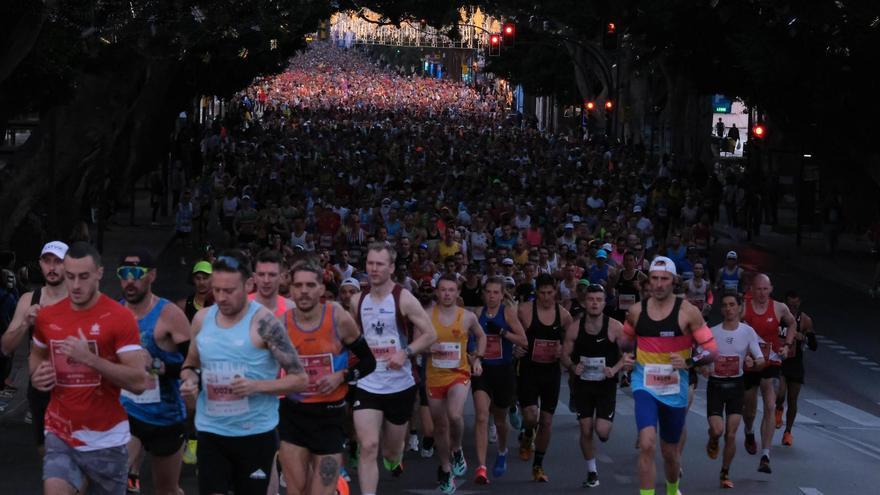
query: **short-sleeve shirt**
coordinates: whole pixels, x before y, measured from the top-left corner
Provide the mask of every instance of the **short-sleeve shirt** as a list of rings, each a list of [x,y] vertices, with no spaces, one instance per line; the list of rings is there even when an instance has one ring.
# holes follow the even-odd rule
[[[119,363],[119,354],[141,350],[139,331],[136,320],[131,312],[105,295],[101,295],[91,308],[84,310],[73,310],[69,298],[41,310],[35,320],[33,341],[36,346],[47,350],[56,373],[56,384],[52,391],[45,419],[45,430],[52,433],[77,450],[89,451],[125,445],[130,437],[127,414],[120,402],[120,388],[101,375],[93,368],[70,360],[58,351],[57,344],[70,336],[86,339],[91,350],[110,362]]]

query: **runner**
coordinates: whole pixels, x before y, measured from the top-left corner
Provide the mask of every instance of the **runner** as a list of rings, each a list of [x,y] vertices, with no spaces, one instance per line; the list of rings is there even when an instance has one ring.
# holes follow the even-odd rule
[[[402,458],[408,423],[416,393],[416,386],[412,371],[411,358],[427,350],[436,339],[436,333],[427,314],[414,296],[391,280],[396,258],[395,250],[387,243],[373,243],[368,248],[366,268],[370,279],[370,288],[358,295],[352,296],[351,307],[377,362],[376,370],[368,376],[358,381],[353,408],[359,447],[358,477],[362,495],[373,495],[377,494],[378,474],[377,458],[381,431],[384,467],[398,477],[403,473]],[[414,328],[410,331],[410,322]]]
[[[191,346],[181,371],[181,394],[188,399],[197,398],[195,424],[198,431],[198,477],[200,493],[226,493],[232,488],[236,494],[265,494],[271,478],[278,441],[275,429],[278,424],[278,395],[306,391],[308,378],[282,323],[267,309],[247,298],[248,289],[253,285],[252,273],[247,261],[238,251],[230,251],[219,256],[212,266],[212,288],[216,305],[199,311],[193,321],[191,331],[196,344]],[[280,368],[285,370],[286,376],[278,378]]]
[[[476,471],[475,483],[480,484],[489,484],[486,470],[486,454],[489,441],[488,427],[490,408],[497,432],[497,452],[492,474],[496,478],[503,476],[507,470],[508,438],[508,425],[507,416],[508,408],[515,403],[516,373],[513,362],[513,346],[528,347],[528,341],[514,307],[503,304],[503,291],[504,281],[499,277],[491,277],[486,282],[483,289],[484,305],[480,313],[479,321],[486,335],[486,347],[483,363],[483,374],[474,377],[472,386],[476,419],[474,429],[477,458],[479,465]]]
[[[259,303],[268,309],[279,319],[290,309],[296,305],[279,294],[283,264],[283,259],[278,252],[266,250],[259,253],[255,259],[254,279],[256,291],[248,295],[248,299]]]
[[[354,295],[360,292],[360,284],[356,278],[348,278],[343,280],[339,288],[339,302],[346,311],[351,311],[350,301]]]
[[[602,443],[609,440],[615,410],[617,386],[617,373],[626,366],[632,366],[632,354],[622,356],[616,340],[622,331],[622,324],[604,314],[605,290],[601,285],[593,284],[587,287],[586,309],[583,315],[568,326],[562,351],[561,364],[573,376],[572,389],[580,430],[579,444],[587,466],[587,476],[582,487],[599,487],[598,471],[596,461],[596,449],[593,443],[593,431]]]
[[[708,317],[713,301],[713,294],[708,281],[704,279],[704,268],[702,263],[695,263],[693,266],[693,277],[684,281],[685,297],[689,302],[700,310],[704,318]]]
[[[783,339],[779,337],[780,324],[792,329],[797,323],[786,305],[770,298],[773,289],[769,277],[764,274],[759,274],[754,277],[751,286],[752,299],[744,303],[743,320],[753,328],[761,339],[761,349],[767,366],[761,370],[745,370],[745,399],[743,416],[745,424],[745,448],[749,454],[755,454],[757,449],[753,431],[753,427],[757,409],[757,395],[759,386],[764,406],[761,427],[762,450],[758,471],[770,474],[770,450],[774,433],[776,394],[774,379],[779,378],[782,361],[793,347],[796,332],[792,332]]]
[[[565,336],[565,330],[572,322],[571,316],[556,301],[556,284],[552,276],[541,273],[536,280],[537,300],[523,303],[518,307],[518,316],[526,330],[528,346],[520,360],[518,396],[523,416],[523,430],[520,440],[520,458],[528,461],[534,451],[532,475],[534,481],[548,482],[549,478],[543,468],[543,459],[550,444],[552,420],[559,398],[561,374],[559,363],[562,341]]]
[[[617,308],[613,315],[616,320],[620,321],[624,321],[629,308],[641,300],[642,287],[647,283],[647,276],[637,268],[635,253],[626,250],[623,257],[623,267],[614,273],[609,284],[616,291]]]
[[[438,469],[438,481],[441,491],[448,494],[456,491],[455,478],[464,476],[467,466],[462,447],[462,438],[464,430],[463,412],[470,385],[471,375],[478,376],[482,374],[482,359],[485,354],[486,336],[475,314],[456,305],[460,291],[457,277],[453,274],[444,274],[438,282],[436,302],[431,311],[432,323],[437,333],[437,340],[431,347],[431,352],[427,360],[426,377],[430,408],[434,425],[434,435],[440,465]],[[470,363],[467,351],[469,336],[475,340],[475,355]]]
[[[805,347],[813,351],[817,351],[818,345],[811,318],[800,310],[801,300],[797,292],[789,291],[785,297],[786,305],[792,313],[796,321],[794,351],[794,355],[782,361],[780,385],[776,403],[776,411],[775,420],[777,429],[781,427],[783,412],[786,400],[789,406],[785,412],[786,421],[782,441],[782,445],[789,446],[793,445],[793,438],[791,433],[797,414],[797,406],[800,389],[804,383],[805,370],[803,362]],[[788,327],[780,327],[780,338],[787,337],[785,331]]]
[[[146,358],[140,343],[137,324],[131,313],[98,291],[103,269],[100,255],[92,245],[82,242],[71,245],[64,259],[64,275],[69,297],[53,305],[41,309],[35,318],[33,342],[29,362],[32,384],[38,391],[51,392],[45,420],[45,455],[43,461],[43,491],[50,494],[73,494],[82,489],[87,479],[90,493],[120,494],[126,491],[127,456],[126,445],[130,439],[129,422],[119,397],[121,387],[136,394],[145,391],[147,385]]]
[[[187,297],[176,302],[177,306],[182,309],[190,322],[198,311],[213,304],[213,297],[211,287],[211,281],[212,269],[210,261],[198,261],[193,267],[191,275],[191,282],[195,287],[194,292]]]
[[[190,342],[190,323],[182,310],[167,300],[153,294],[152,287],[157,275],[155,260],[149,252],[135,248],[122,257],[117,273],[123,294],[125,307],[137,318],[141,344],[150,354],[150,362],[147,390],[138,395],[122,390],[121,401],[128,415],[131,435],[128,447],[128,493],[140,493],[140,470],[145,451],[150,453],[152,458],[151,468],[154,491],[159,495],[178,495],[183,441],[186,433],[186,409],[179,391],[180,370]]]
[[[320,304],[323,290],[322,269],[315,261],[301,261],[293,266],[292,292],[297,305],[283,316],[287,332],[302,361],[309,379],[308,389],[301,394],[282,398],[279,411],[280,457],[288,494],[332,495],[336,489],[346,439],[345,426],[347,419],[346,397],[348,381],[356,381],[372,372],[376,363],[354,320],[336,303]],[[350,367],[349,350],[357,357],[357,363]]]
[[[630,308],[621,339],[621,347],[626,348],[633,342],[637,350],[632,379],[632,385],[639,444],[639,482],[641,495],[653,495],[655,491],[655,452],[658,432],[666,482],[666,494],[677,494],[679,484],[680,464],[678,445],[686,419],[688,398],[688,369],[697,363],[690,354],[694,343],[703,347],[702,359],[710,360],[717,349],[710,330],[703,319],[699,310],[684,300],[673,295],[673,284],[676,274],[675,264],[669,259],[658,255],[651,263],[649,270],[650,298]]]
[[[11,356],[26,336],[33,337],[34,323],[39,312],[42,308],[54,305],[68,296],[63,262],[68,249],[67,244],[59,241],[52,241],[43,246],[39,260],[40,269],[46,283],[43,287],[22,295],[17,304],[12,320],[2,338],[2,355]],[[29,382],[27,396],[33,432],[38,452],[42,458],[45,451],[45,443],[44,420],[50,397],[50,393],[39,391]]]
[[[737,252],[730,250],[725,257],[725,266],[719,269],[716,276],[715,284],[716,290],[720,293],[727,291],[735,291],[739,293],[743,293],[743,278],[744,270],[737,265],[738,257]]]
[[[708,456],[712,459],[716,459],[719,451],[719,438],[724,435],[724,448],[720,478],[721,488],[734,488],[729,476],[729,470],[736,451],[736,434],[741,421],[744,397],[743,366],[762,368],[765,363],[759,345],[760,340],[754,330],[749,325],[740,322],[741,300],[737,293],[725,293],[721,298],[721,311],[725,321],[711,328],[718,349],[714,362],[701,367],[702,374],[708,377],[707,394],[707,415],[709,426],[709,438],[706,448]]]

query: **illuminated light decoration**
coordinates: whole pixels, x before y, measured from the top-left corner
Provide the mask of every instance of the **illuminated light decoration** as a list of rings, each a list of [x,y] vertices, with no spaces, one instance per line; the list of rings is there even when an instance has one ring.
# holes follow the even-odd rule
[[[586,101],[585,108],[589,111],[591,111],[595,109],[595,103],[592,101],[588,101],[587,103]]]
[[[614,106],[613,102],[611,100],[607,100],[609,101],[606,101],[604,106],[607,111],[613,110]]]
[[[766,129],[764,125],[765,124],[759,123],[755,125],[754,125],[752,129],[752,133],[756,138],[761,139],[765,138],[766,134]]]

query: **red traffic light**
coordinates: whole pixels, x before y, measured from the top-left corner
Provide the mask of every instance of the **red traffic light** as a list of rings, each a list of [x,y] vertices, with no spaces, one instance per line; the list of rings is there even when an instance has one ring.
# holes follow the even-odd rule
[[[504,28],[504,34],[506,35],[510,35],[514,34],[515,29],[513,24],[506,24]]]
[[[501,42],[500,36],[496,34],[492,34],[489,40],[491,45],[497,45]]]
[[[585,106],[588,111],[591,111],[595,109],[595,104],[593,101],[590,101],[586,102]]]
[[[766,130],[764,125],[762,124],[757,124],[753,126],[752,134],[756,137],[756,138],[761,139],[765,137],[766,135]]]
[[[610,111],[611,110],[613,109],[614,105],[612,101],[610,100],[609,100],[605,102],[605,109]]]
[[[609,34],[614,34],[616,31],[616,25],[614,22],[610,22],[606,24],[606,32]]]

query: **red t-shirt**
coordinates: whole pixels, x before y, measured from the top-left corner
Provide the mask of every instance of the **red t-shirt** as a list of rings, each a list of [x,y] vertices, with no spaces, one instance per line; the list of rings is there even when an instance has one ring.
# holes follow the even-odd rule
[[[35,321],[33,340],[36,346],[48,350],[56,375],[56,381],[45,417],[45,430],[52,433],[77,450],[88,451],[102,449],[126,444],[130,437],[127,415],[119,400],[120,389],[89,366],[70,361],[56,350],[56,344],[70,336],[87,339],[91,349],[101,357],[115,363],[119,363],[118,354],[141,350],[138,325],[132,313],[105,295],[101,295],[97,303],[87,310],[73,310],[68,298],[40,310]]]

